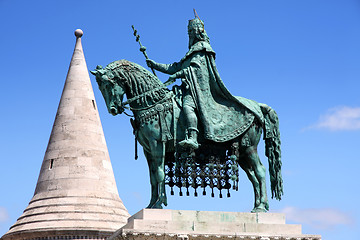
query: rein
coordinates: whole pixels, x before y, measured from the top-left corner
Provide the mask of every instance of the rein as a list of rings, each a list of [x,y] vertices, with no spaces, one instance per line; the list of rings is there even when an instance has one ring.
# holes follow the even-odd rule
[[[172,92],[169,92],[164,98],[157,102],[149,106],[141,108],[134,108],[130,107],[130,110],[135,111],[141,111],[146,110],[152,108],[158,104],[160,104],[171,98],[173,96]]]
[[[139,95],[129,99],[126,101],[121,103],[121,107],[125,109],[128,109],[132,111],[140,111],[149,109],[153,107],[157,104],[165,102],[165,101],[173,96],[172,92],[169,92],[162,100],[151,105],[146,107],[140,108],[126,107],[126,105],[128,105],[134,101],[135,101],[145,96],[162,89],[167,89],[167,86],[170,84],[163,84],[162,86],[152,89]],[[132,117],[134,116],[131,116],[125,112],[124,112],[127,116]]]
[[[150,94],[150,93],[154,92],[158,90],[164,89],[167,87],[165,86],[162,86],[155,88],[143,93],[139,95],[129,99],[126,101],[121,103],[121,106],[124,107],[129,104],[136,100],[140,99],[140,98]]]

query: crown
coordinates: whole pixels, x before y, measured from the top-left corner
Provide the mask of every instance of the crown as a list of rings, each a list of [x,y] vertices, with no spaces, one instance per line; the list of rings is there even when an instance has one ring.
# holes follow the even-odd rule
[[[196,18],[189,20],[188,27],[188,29],[191,29],[204,28],[204,25],[203,20],[202,22],[199,18]]]
[[[188,29],[197,29],[201,28],[204,29],[204,25],[203,21],[201,21],[195,9],[193,9],[195,18],[190,20],[189,19]]]

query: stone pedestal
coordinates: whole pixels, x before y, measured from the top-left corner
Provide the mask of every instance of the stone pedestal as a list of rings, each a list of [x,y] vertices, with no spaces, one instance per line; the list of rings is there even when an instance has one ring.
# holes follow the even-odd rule
[[[178,239],[208,240],[213,239],[230,239],[253,240],[257,239],[266,240],[321,240],[321,235],[305,235],[301,233],[301,225],[289,224],[285,224],[285,215],[280,213],[252,213],[230,212],[195,211],[181,210],[143,209],[129,218],[128,223],[111,236],[108,240],[123,240],[127,239],[131,240],[150,239],[169,239],[173,240]]]

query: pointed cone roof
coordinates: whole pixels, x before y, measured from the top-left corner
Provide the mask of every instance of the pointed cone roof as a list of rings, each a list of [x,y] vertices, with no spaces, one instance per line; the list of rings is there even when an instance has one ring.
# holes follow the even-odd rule
[[[119,197],[109,156],[98,112],[90,79],[83,52],[81,41],[82,32],[79,28],[75,31],[76,39],[76,44],[55,120],[48,145],[43,161],[34,195],[28,206],[17,221],[3,237],[4,240],[13,239],[43,239],[40,237],[48,237],[45,239],[54,239],[59,236],[68,236],[64,239],[84,238],[89,239],[102,239],[110,235],[124,225],[130,215]]]

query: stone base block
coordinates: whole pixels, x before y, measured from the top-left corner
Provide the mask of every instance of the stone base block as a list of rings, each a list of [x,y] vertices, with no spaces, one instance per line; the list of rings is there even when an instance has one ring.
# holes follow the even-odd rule
[[[116,232],[109,240],[142,239],[146,240],[153,239],[170,240],[180,239],[184,240],[192,239],[196,240],[211,239],[228,239],[232,238],[245,240],[249,239],[253,240],[257,239],[266,240],[321,240],[321,236],[317,235],[305,235],[301,233],[301,225],[289,224],[285,224],[285,215],[281,213],[254,213],[232,212],[193,211],[192,211],[184,210],[143,209],[129,218],[127,224]]]

